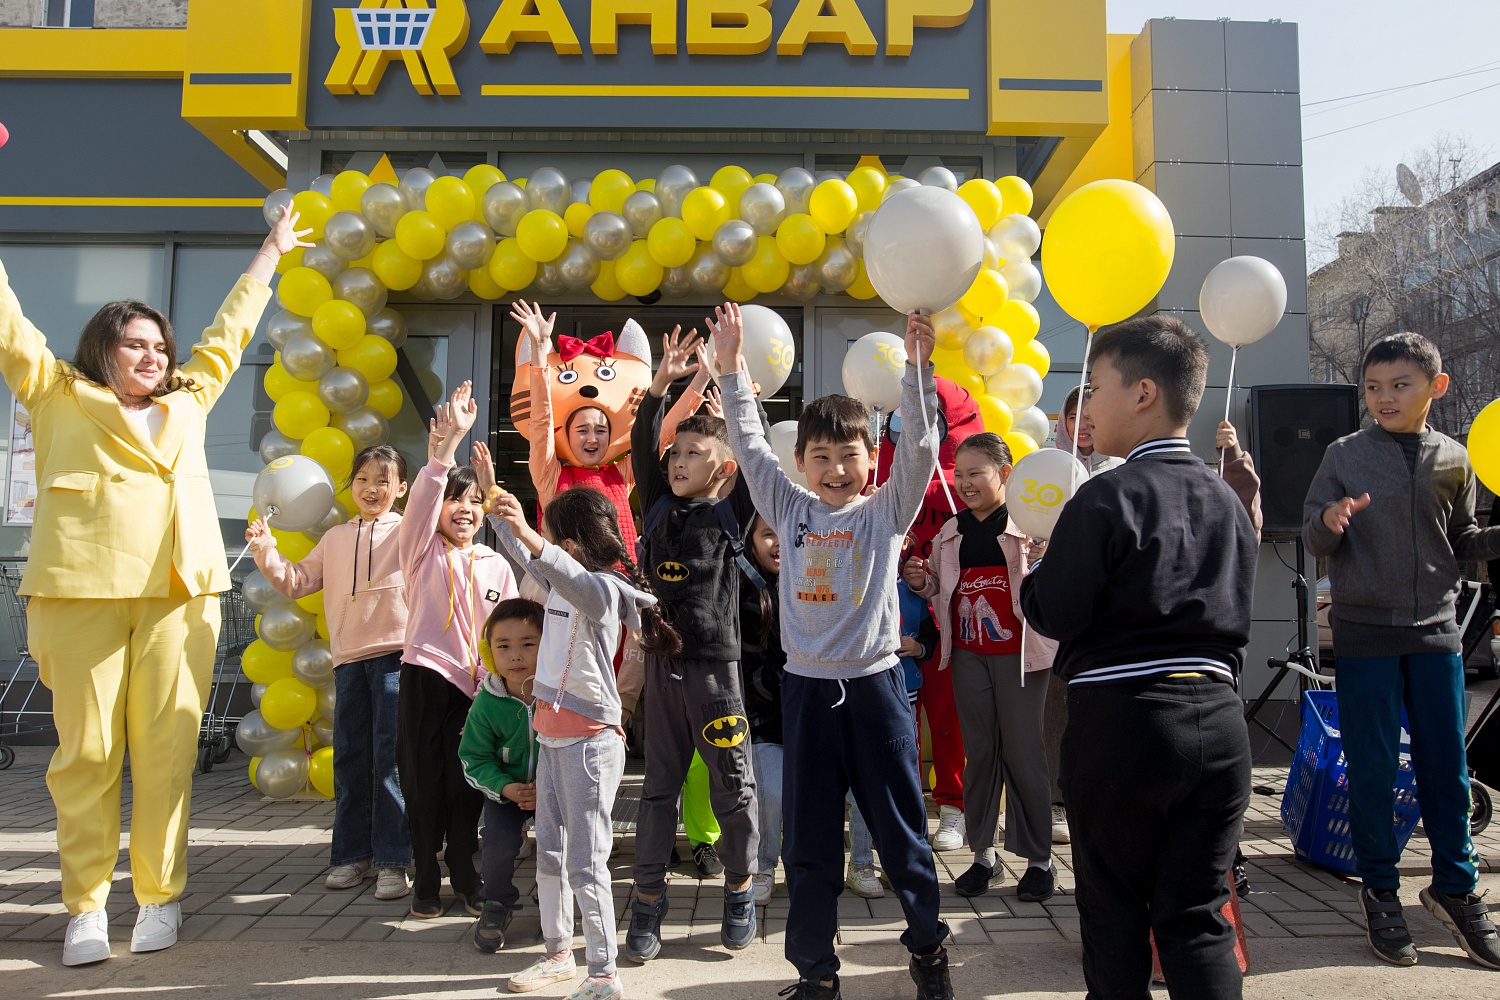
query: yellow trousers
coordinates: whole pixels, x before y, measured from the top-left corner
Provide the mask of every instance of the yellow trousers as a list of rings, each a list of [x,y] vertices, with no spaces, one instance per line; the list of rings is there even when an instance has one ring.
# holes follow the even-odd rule
[[[53,698],[53,713],[60,744],[48,768],[47,783],[56,807],[63,901],[72,915],[105,907],[120,847],[122,769],[129,748],[133,793],[129,850],[134,891],[138,903],[167,903],[180,897],[186,885],[190,795],[205,697],[211,678],[221,620],[217,594],[189,597],[184,591],[165,598],[103,599],[31,598],[27,611],[29,645]]]

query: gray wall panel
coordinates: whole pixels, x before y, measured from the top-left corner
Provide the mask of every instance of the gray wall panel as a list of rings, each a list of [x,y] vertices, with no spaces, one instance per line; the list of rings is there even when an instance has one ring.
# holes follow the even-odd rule
[[[1178,234],[1182,236],[1226,236],[1230,233],[1231,205],[1230,166],[1222,165],[1157,162],[1155,174],[1155,191],[1170,213]]]
[[[1157,90],[1169,89],[1223,91],[1226,85],[1225,42],[1224,25],[1216,21],[1182,20],[1153,20],[1148,22],[1151,84]]]
[[[1286,280],[1288,293],[1287,313],[1303,314],[1307,312],[1307,286],[1304,277],[1307,265],[1305,240],[1299,239],[1262,239],[1236,236],[1231,242],[1232,256],[1253,255],[1267,260],[1276,266]]]
[[[1157,309],[1197,309],[1202,283],[1212,268],[1231,255],[1231,240],[1227,237],[1195,237],[1180,236],[1177,240],[1175,258],[1169,277],[1156,298]]]
[[[1272,94],[1248,92],[1231,92],[1227,95],[1228,117],[1227,125],[1229,160],[1235,163],[1302,165],[1302,140],[1299,97],[1295,94]]]
[[[1154,158],[1158,160],[1209,163],[1229,163],[1229,135],[1226,93],[1211,91],[1158,91],[1153,91],[1154,115]]]
[[[1235,165],[1230,165],[1230,209],[1233,235],[1244,237],[1305,239],[1305,223],[1302,170],[1299,166]]]
[[[1255,91],[1293,93],[1300,91],[1298,29],[1295,23],[1235,21],[1224,24],[1227,86],[1230,91]]]

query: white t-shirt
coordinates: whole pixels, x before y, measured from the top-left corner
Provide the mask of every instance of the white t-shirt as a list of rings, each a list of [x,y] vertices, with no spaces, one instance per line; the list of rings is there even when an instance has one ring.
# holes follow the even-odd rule
[[[137,409],[121,406],[122,411],[128,421],[145,440],[153,444],[157,442],[167,415],[165,405],[154,401],[150,406],[143,409]]]

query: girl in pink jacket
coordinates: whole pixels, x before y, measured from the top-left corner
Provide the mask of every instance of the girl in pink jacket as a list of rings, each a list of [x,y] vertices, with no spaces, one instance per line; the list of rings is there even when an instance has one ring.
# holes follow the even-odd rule
[[[406,492],[407,460],[390,445],[375,445],[358,453],[348,485],[359,511],[354,518],[327,531],[307,557],[295,564],[279,553],[264,520],[258,520],[246,531],[258,568],[278,593],[295,600],[323,590],[337,706],[333,722],[335,805],[328,889],[354,888],[375,873],[377,899],[397,899],[410,893],[406,870],[412,861],[405,806],[397,774],[396,743],[399,681],[407,621],[407,604],[397,545],[397,529],[402,517],[391,508]]]

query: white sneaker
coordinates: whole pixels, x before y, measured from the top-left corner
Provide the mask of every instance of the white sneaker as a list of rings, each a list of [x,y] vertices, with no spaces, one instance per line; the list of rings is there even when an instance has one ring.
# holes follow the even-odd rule
[[[404,897],[411,892],[405,868],[380,868],[377,873],[375,897],[381,900],[390,900]]]
[[[1066,844],[1071,842],[1071,837],[1065,807],[1058,805],[1053,805],[1051,814],[1052,830],[1052,842],[1058,844]]]
[[[944,852],[959,850],[963,845],[964,827],[964,813],[956,807],[945,804],[939,807],[939,824],[931,839],[931,845],[935,851]]]
[[[325,887],[332,889],[346,889],[358,887],[365,878],[369,877],[372,870],[370,861],[367,860],[352,864],[339,865],[333,868],[325,879]]]
[[[572,952],[555,960],[545,956],[526,969],[510,977],[507,983],[507,988],[510,992],[517,993],[531,992],[555,984],[571,981],[576,975],[576,967]]]
[[[753,900],[756,905],[763,905],[769,902],[774,892],[775,884],[775,873],[761,873],[753,876],[754,895]]]
[[[62,962],[63,966],[75,966],[98,962],[111,957],[108,935],[106,910],[101,909],[81,913],[71,917],[66,928]]]
[[[145,904],[141,906],[132,936],[131,951],[135,953],[158,951],[170,947],[176,943],[182,918],[179,902],[162,904]]]
[[[845,882],[846,886],[858,896],[869,899],[884,897],[884,890],[877,872],[873,866],[857,867],[850,865]]]

